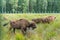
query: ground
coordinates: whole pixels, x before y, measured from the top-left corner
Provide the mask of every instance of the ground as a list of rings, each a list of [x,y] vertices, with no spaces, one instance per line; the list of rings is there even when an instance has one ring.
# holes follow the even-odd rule
[[[11,33],[13,32],[8,31],[10,26],[8,23],[8,25],[4,27],[5,26],[2,26],[3,28],[3,32],[2,36],[3,34],[3,39],[1,40],[60,40],[60,14],[54,14],[56,13],[52,14],[53,13],[49,14],[50,13],[46,14],[48,13],[44,14],[2,14],[3,17],[1,18],[4,20],[0,21],[2,22],[2,25],[5,23],[9,22],[11,20],[17,20],[23,18],[28,20],[31,21],[31,19],[35,18],[39,18],[44,17],[51,15],[56,16],[56,20],[53,22],[52,22],[49,24],[45,23],[47,24],[39,23],[41,24],[37,24],[37,27],[34,31],[34,33],[30,33],[32,34],[28,33],[24,36],[21,32],[20,30],[16,30],[16,34]],[[5,17],[6,19],[3,18]]]

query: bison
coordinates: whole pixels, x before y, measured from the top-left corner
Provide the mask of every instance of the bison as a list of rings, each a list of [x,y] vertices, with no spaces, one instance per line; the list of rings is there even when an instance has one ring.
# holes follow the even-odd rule
[[[15,29],[20,29],[21,30],[23,34],[25,34],[27,30],[27,28],[30,29],[30,28],[35,29],[36,27],[36,23],[32,21],[29,21],[25,19],[18,19],[20,20],[12,21],[14,20],[10,21],[10,26],[9,30],[13,29],[14,34],[15,33]]]
[[[32,19],[32,21],[34,21],[36,23],[49,23],[55,20],[57,18],[54,16],[47,16],[49,17],[42,18]]]
[[[44,18],[42,22],[44,23],[48,23],[52,22],[57,18],[54,16],[49,16],[45,18]]]
[[[34,23],[38,23],[42,22],[42,18],[35,18],[37,19],[32,19],[32,21],[36,22]]]

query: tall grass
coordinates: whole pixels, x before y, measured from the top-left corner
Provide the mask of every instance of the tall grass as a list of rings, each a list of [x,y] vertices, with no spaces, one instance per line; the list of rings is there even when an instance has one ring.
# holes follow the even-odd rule
[[[30,34],[29,32],[25,35],[24,35],[19,31],[21,30],[16,30],[16,34],[13,34],[13,32],[10,32],[8,31],[10,26],[8,23],[8,25],[4,27],[3,25],[3,28],[4,32],[2,33],[5,33],[1,35],[5,36],[1,39],[4,40],[60,40],[59,36],[60,38],[60,14],[2,14],[3,17],[2,18],[6,17],[8,19],[6,20],[3,19],[3,22],[1,21],[3,24],[10,21],[11,20],[17,20],[23,18],[28,20],[31,21],[31,19],[36,18],[45,17],[51,15],[52,15],[56,16],[56,20],[53,22],[52,22],[49,24],[45,23],[47,24],[39,23],[41,24],[37,24],[37,28],[33,31],[35,32],[34,34],[32,30],[31,32],[30,30]],[[1,29],[1,31],[2,31],[2,30]]]

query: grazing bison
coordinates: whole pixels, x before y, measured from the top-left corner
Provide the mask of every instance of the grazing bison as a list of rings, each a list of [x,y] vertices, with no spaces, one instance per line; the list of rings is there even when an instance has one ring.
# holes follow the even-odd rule
[[[41,18],[33,19],[31,20],[37,23],[49,23],[55,20],[56,17],[52,16],[47,16],[49,17]]]
[[[42,22],[42,18],[35,18],[37,19],[32,19],[32,21],[36,22],[34,23],[38,23]]]
[[[31,21],[33,22],[29,22],[28,20],[24,19],[20,19],[15,21],[10,21],[10,26],[11,26],[9,30],[13,29],[14,34],[15,33],[15,29],[20,29],[21,30],[23,34],[25,34],[27,30],[27,27],[29,29],[30,28],[35,29],[36,27],[36,26],[35,22]]]
[[[49,20],[49,21],[53,21],[57,18],[54,16],[49,16],[45,18]]]
[[[54,16],[49,16],[45,18],[44,18],[42,22],[44,23],[48,23],[52,22],[57,18]]]

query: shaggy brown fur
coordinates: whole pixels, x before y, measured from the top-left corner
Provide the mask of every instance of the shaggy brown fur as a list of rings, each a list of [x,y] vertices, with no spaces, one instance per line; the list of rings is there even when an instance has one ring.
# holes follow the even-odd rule
[[[33,19],[31,20],[37,23],[49,23],[55,20],[56,17],[52,16],[47,16],[49,17],[41,18]]]
[[[28,28],[32,27],[30,28],[35,29],[36,28],[36,24],[33,22],[29,22],[28,20],[24,19],[19,19],[21,20],[11,21],[10,20],[10,25],[11,25],[10,29],[11,31],[12,27],[15,34],[15,29],[21,29],[21,30],[23,33],[24,35],[27,29]]]
[[[49,23],[54,21],[56,18],[55,16],[50,16],[46,17],[43,21],[45,21],[45,23]]]
[[[36,22],[34,23],[38,23],[42,22],[42,18],[35,18],[37,19],[32,19],[32,21]]]

